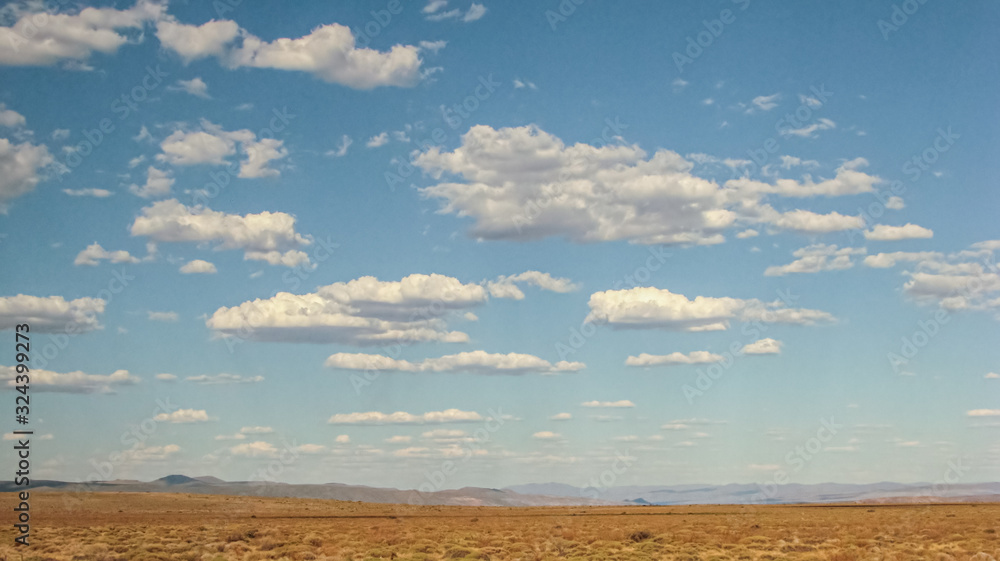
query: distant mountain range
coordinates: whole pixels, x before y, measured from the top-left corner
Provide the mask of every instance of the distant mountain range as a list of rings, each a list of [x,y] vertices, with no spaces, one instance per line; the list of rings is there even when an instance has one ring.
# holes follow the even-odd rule
[[[520,507],[528,506],[613,505],[772,504],[851,502],[872,503],[903,502],[1000,502],[1000,483],[977,483],[936,486],[929,483],[904,484],[887,482],[860,485],[827,483],[819,484],[788,484],[767,489],[754,484],[648,486],[623,486],[598,489],[588,489],[557,483],[519,485],[501,489],[472,487],[426,492],[333,483],[321,484],[298,484],[250,482],[244,481],[228,482],[212,476],[189,477],[184,475],[170,475],[153,481],[117,480],[88,483],[36,480],[29,489],[37,491],[100,492],[162,492],[321,499],[378,503]],[[10,481],[0,483],[0,492],[22,491]]]

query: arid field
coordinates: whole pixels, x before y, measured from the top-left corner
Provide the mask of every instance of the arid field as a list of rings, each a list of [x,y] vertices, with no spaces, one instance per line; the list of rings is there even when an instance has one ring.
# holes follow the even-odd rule
[[[523,560],[591,559],[604,560],[988,560],[1000,557],[1000,504],[796,506],[568,507],[506,508],[387,505],[315,500],[175,494],[81,493],[32,493],[31,547],[13,547],[14,529],[4,523],[0,560],[93,560],[98,561],[320,559],[353,560],[387,559],[412,560],[462,559]],[[15,497],[3,493],[7,505]]]

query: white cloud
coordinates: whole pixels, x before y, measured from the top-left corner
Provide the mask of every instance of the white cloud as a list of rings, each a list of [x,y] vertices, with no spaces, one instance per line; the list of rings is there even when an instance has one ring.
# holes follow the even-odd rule
[[[107,375],[88,374],[78,371],[59,373],[44,369],[32,368],[30,373],[31,391],[38,392],[77,393],[115,393],[115,387],[133,385],[139,382],[139,378],[130,374],[127,370],[119,370]],[[18,375],[15,367],[9,366],[0,366],[0,380],[5,380],[7,388],[12,388],[20,384],[15,380]],[[34,331],[34,322],[30,325]]]
[[[52,140],[57,141],[62,141],[68,139],[71,133],[70,129],[54,129],[51,135]]]
[[[335,442],[341,444],[346,444],[351,442],[350,436],[345,434],[341,434],[343,435],[339,435],[335,438]]]
[[[246,259],[266,260],[273,264],[298,263],[309,260],[298,248],[313,243],[295,231],[295,218],[288,214],[280,212],[266,212],[243,215],[227,214],[206,208],[188,207],[172,198],[143,208],[140,216],[135,219],[131,227],[131,236],[148,236],[157,242],[192,242],[197,243],[218,242],[217,250],[244,249]],[[279,259],[288,255],[286,260]]]
[[[723,356],[705,351],[694,351],[688,354],[684,354],[680,352],[674,352],[667,355],[654,355],[643,353],[637,356],[629,356],[626,360],[625,364],[629,366],[649,366],[668,365],[691,364],[701,364],[717,362],[723,360]]]
[[[181,24],[166,17],[157,22],[156,34],[163,48],[174,51],[187,63],[197,59],[213,56],[222,57],[227,51],[227,46],[236,39],[240,32],[240,28],[235,22],[226,20],[219,21],[213,20],[199,26]]]
[[[875,268],[887,268],[895,266],[897,262],[904,261],[925,261],[938,259],[944,256],[937,252],[893,252],[891,253],[879,253],[875,255],[869,255],[864,260],[864,265]]]
[[[582,407],[601,408],[634,408],[635,404],[629,400],[609,401],[600,401],[594,400],[581,403]]]
[[[166,4],[147,0],[139,0],[133,7],[126,10],[118,10],[111,8],[85,8],[74,14],[49,12],[44,16],[37,10],[20,7],[13,9],[17,20],[11,27],[0,27],[0,65],[23,66],[47,66],[62,62],[84,63],[94,51],[106,54],[113,54],[124,44],[130,41],[129,37],[118,32],[120,30],[141,30],[145,23],[156,20],[163,14]],[[36,8],[38,3],[26,4]]]
[[[836,123],[830,119],[824,118],[819,118],[816,122],[797,129],[789,128],[780,129],[779,133],[785,136],[796,136],[804,138],[816,138],[819,131],[830,130],[836,128]]]
[[[357,47],[355,37],[348,27],[336,23],[318,26],[307,35],[297,38],[279,38],[269,42],[255,36],[231,21],[212,21],[200,26],[182,24],[166,17],[157,23],[157,35],[163,47],[180,55],[186,62],[213,56],[229,69],[248,67],[307,72],[326,82],[339,84],[358,89],[369,89],[381,86],[411,87],[420,80],[422,62],[419,46],[398,44],[386,51]]]
[[[422,8],[422,12],[426,14],[433,14],[447,6],[448,0],[429,0],[427,4]]]
[[[241,166],[238,177],[243,178],[253,178],[276,177],[280,176],[280,171],[269,167],[271,163],[287,157],[288,151],[283,145],[283,140],[271,138],[263,138],[258,141],[244,144],[246,159]]]
[[[753,107],[748,109],[746,113],[751,113],[755,110],[768,111],[778,106],[777,100],[778,102],[781,98],[781,94],[779,93],[765,96],[763,95],[755,97],[751,102]]]
[[[85,189],[63,189],[63,193],[73,197],[84,197],[105,198],[111,196],[112,192],[104,189],[90,188]]]
[[[276,431],[272,427],[268,426],[245,426],[240,429],[240,434],[247,435],[255,435],[272,434]]]
[[[394,444],[408,443],[412,441],[412,437],[403,435],[395,435],[383,440],[387,443]]]
[[[474,220],[469,234],[478,239],[527,241],[558,236],[580,243],[621,240],[644,244],[713,244],[723,242],[725,230],[762,223],[808,235],[864,227],[864,218],[833,214],[823,215],[800,209],[780,213],[764,201],[767,196],[792,197],[836,196],[869,192],[880,179],[858,170],[867,163],[861,158],[844,163],[833,178],[816,181],[807,176],[804,180],[778,179],[773,185],[744,178],[729,180],[723,186],[692,174],[694,163],[665,148],[648,157],[637,145],[610,144],[599,148],[581,143],[570,146],[534,126],[496,129],[478,124],[462,136],[462,145],[449,153],[435,146],[415,155],[413,162],[439,183],[419,190],[424,197],[441,201],[441,212]]]
[[[1000,416],[1000,409],[975,409],[967,412],[967,416],[972,417],[987,417]]]
[[[96,316],[103,313],[106,305],[105,300],[96,298],[81,298],[69,301],[60,296],[39,297],[20,294],[12,297],[0,297],[0,330],[12,329],[18,324],[29,323],[32,332],[51,333],[65,331],[70,323],[76,332],[86,332],[102,328]]]
[[[177,376],[172,374],[166,373],[155,374],[155,379],[167,382],[177,381]]]
[[[178,128],[160,143],[161,153],[155,158],[161,162],[177,166],[184,166],[204,164],[213,165],[227,165],[227,158],[237,154],[237,148],[245,158],[239,167],[238,178],[279,177],[280,171],[269,167],[271,163],[286,158],[288,153],[283,140],[272,138],[262,138],[258,140],[255,133],[247,129],[229,131],[203,118],[197,128]]]
[[[174,322],[178,321],[179,317],[176,312],[164,312],[148,311],[147,314],[149,321],[170,322]]]
[[[25,142],[18,144],[12,143],[8,138],[0,138],[0,214],[5,213],[7,202],[32,191],[43,178],[41,170],[55,161],[46,146]],[[4,40],[0,37],[0,45],[5,44]]]
[[[202,375],[186,377],[184,381],[195,383],[202,385],[222,385],[237,384],[256,383],[264,380],[264,376],[246,376],[224,373],[213,375]]]
[[[807,325],[834,320],[830,314],[818,310],[787,308],[777,302],[768,304],[755,299],[745,300],[726,297],[721,298],[701,296],[689,300],[685,295],[672,293],[668,290],[649,287],[639,287],[631,289],[605,291],[592,294],[589,302],[590,312],[585,321],[596,323],[606,323],[614,328],[637,329],[661,329],[681,331],[705,331],[726,330],[731,320],[752,321],[766,318],[767,322]]]
[[[754,229],[748,229],[743,231],[736,234],[736,237],[740,239],[745,239],[758,236],[759,232]]]
[[[480,19],[486,14],[487,10],[484,5],[476,3],[472,3],[469,9],[463,17],[462,20],[464,22],[469,22],[476,21]]]
[[[110,251],[105,250],[99,243],[95,242],[80,252],[76,257],[74,261],[74,265],[81,266],[97,266],[101,260],[106,260],[115,263],[139,263],[141,260],[131,255],[129,252],[124,250]]]
[[[278,450],[273,444],[263,441],[256,441],[254,442],[240,444],[230,448],[231,455],[240,456],[244,456],[254,458],[260,457],[273,458],[278,456]]]
[[[442,411],[433,411],[421,414],[413,414],[400,411],[389,414],[378,412],[341,413],[333,415],[328,421],[329,424],[376,425],[403,424],[427,424],[473,422],[483,420],[482,416],[476,412],[462,411],[458,409],[449,409]]]
[[[368,370],[412,372],[467,372],[479,374],[514,374],[537,373],[551,374],[577,371],[586,367],[583,363],[562,361],[554,364],[533,355],[516,353],[498,354],[477,350],[413,362],[395,359],[380,354],[338,353],[330,356],[324,364],[328,367],[349,370]]]
[[[885,204],[886,208],[893,210],[900,210],[905,208],[905,204],[904,200],[900,197],[896,196],[891,196]]]
[[[562,438],[560,434],[550,431],[540,431],[533,434],[532,437],[539,440],[558,440]]]
[[[172,187],[175,182],[174,178],[170,176],[170,172],[166,171],[150,166],[147,170],[147,178],[145,184],[141,186],[136,184],[132,184],[128,187],[130,192],[137,196],[144,198],[161,198],[169,195]]]
[[[527,271],[519,274],[498,277],[497,281],[490,281],[485,284],[490,292],[491,296],[501,298],[512,298],[518,300],[524,299],[524,294],[516,284],[529,284],[544,290],[560,293],[568,293],[580,288],[569,279],[565,278],[554,278],[550,274],[537,271]]]
[[[0,103],[0,127],[14,128],[23,127],[26,125],[26,118],[19,113],[11,109],[7,109],[5,104]]]
[[[333,150],[326,152],[326,156],[341,157],[345,156],[349,148],[353,143],[352,139],[346,134],[342,136],[340,144]]]
[[[554,421],[572,420],[572,414],[567,412],[561,412],[563,413],[558,413],[548,418]]]
[[[743,346],[740,352],[744,354],[758,355],[769,354],[780,354],[782,345],[782,342],[771,338],[765,338]]]
[[[217,309],[206,322],[207,326],[221,334],[266,341],[334,342],[355,345],[368,345],[425,341],[464,342],[469,339],[465,333],[447,330],[447,319],[486,302],[488,292],[479,284],[465,284],[455,278],[437,274],[426,275],[414,274],[397,281],[381,281],[373,277],[364,277],[344,283],[340,282],[319,288],[316,292],[303,295],[280,292],[270,299],[247,302],[235,307]]]
[[[780,214],[772,223],[779,228],[805,234],[819,234],[863,228],[865,224],[864,218],[860,216],[847,216],[834,212],[827,214],[818,214],[810,211],[800,209]]]
[[[158,422],[165,422],[177,424],[208,422],[215,419],[210,418],[205,410],[183,409],[179,409],[169,413],[160,413],[153,418]]]
[[[175,91],[182,91],[191,95],[205,99],[210,99],[211,97],[208,93],[208,86],[200,77],[196,77],[190,80],[178,80],[175,86],[168,87],[168,89]]]
[[[388,132],[383,132],[371,137],[366,143],[367,148],[372,148],[379,147],[385,145],[388,141]]]
[[[778,266],[770,266],[764,271],[764,276],[781,276],[792,273],[815,273],[823,271],[831,271],[847,269],[853,267],[854,263],[851,259],[851,255],[861,255],[866,253],[866,248],[839,248],[835,245],[815,244],[795,250],[793,256],[799,258],[789,264]]]
[[[204,260],[196,259],[189,262],[180,267],[179,271],[183,274],[213,274],[217,273],[217,267],[212,263]]]
[[[870,230],[864,232],[864,237],[869,240],[880,241],[896,241],[910,239],[928,239],[933,237],[933,230],[910,223],[908,223],[903,226],[876,225]]]
[[[181,446],[174,444],[160,446],[149,446],[141,445],[127,450],[123,452],[122,457],[134,462],[157,461],[163,461],[181,451]]]
[[[986,379],[1000,379],[1000,374],[994,372],[991,372],[984,375],[985,380]]]
[[[523,81],[519,78],[515,78],[512,83],[515,89],[521,89],[528,88],[533,90],[537,90],[537,86],[533,82],[527,81]]]

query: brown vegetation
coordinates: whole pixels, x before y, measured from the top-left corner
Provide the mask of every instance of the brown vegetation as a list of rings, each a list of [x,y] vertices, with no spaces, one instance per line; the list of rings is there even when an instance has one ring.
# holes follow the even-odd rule
[[[32,547],[13,547],[14,528],[6,524],[0,532],[0,560],[135,561],[176,560],[192,561],[333,560],[564,560],[823,560],[840,561],[885,560],[988,561],[1000,557],[1000,508],[999,504],[809,506],[558,507],[507,508],[389,505],[317,500],[173,494],[90,493],[32,493]]]

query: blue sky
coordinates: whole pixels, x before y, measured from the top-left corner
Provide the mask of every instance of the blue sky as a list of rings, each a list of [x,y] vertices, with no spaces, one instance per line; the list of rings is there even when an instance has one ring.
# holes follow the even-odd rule
[[[0,11],[0,259],[0,326],[12,340],[0,371],[13,386],[13,325],[29,322],[32,332],[31,426],[39,436],[37,478],[156,478],[169,473],[432,488],[558,481],[582,486],[624,457],[630,463],[615,484],[765,482],[781,469],[795,482],[941,481],[951,462],[964,462],[963,482],[996,481],[1000,462],[1000,378],[997,202],[997,6],[990,4],[851,2],[802,7],[790,2],[637,3],[628,9],[595,2],[485,3],[399,0],[344,4],[303,2],[292,13],[282,3],[12,3]],[[458,467],[443,480],[432,475],[448,460]]]

